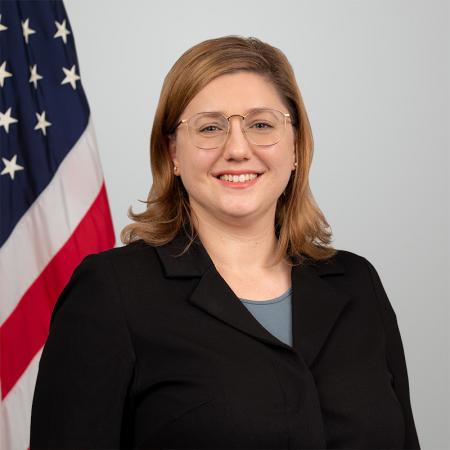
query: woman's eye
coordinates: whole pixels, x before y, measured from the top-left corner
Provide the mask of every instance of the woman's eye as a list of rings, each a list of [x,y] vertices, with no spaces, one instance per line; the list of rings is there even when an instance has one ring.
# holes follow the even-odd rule
[[[214,125],[208,125],[210,126],[206,126],[199,129],[199,132],[203,133],[205,132],[207,133],[220,131],[220,128]]]
[[[264,122],[257,122],[253,124],[252,124],[250,128],[263,129],[271,128],[273,127],[269,124]]]

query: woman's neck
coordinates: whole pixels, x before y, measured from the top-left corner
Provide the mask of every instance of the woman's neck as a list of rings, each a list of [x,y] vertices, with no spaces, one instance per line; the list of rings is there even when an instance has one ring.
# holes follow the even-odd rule
[[[197,230],[201,241],[217,268],[221,268],[228,271],[243,273],[249,273],[261,271],[269,271],[275,268],[279,264],[275,264],[275,258],[278,242],[275,232],[274,220],[261,220],[255,221],[247,227],[228,224],[204,217],[199,219]]]

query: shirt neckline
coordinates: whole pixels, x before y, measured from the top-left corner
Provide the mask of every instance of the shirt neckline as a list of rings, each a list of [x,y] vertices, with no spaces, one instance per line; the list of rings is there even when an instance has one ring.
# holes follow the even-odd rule
[[[273,303],[280,302],[286,299],[290,295],[292,291],[292,287],[290,287],[289,289],[279,296],[271,299],[263,300],[256,300],[240,298],[241,301],[245,303],[258,304],[268,304]]]

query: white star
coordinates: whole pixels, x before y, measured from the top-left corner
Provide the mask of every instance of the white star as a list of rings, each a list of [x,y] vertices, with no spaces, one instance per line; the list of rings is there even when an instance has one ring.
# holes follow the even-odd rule
[[[75,90],[76,88],[76,81],[81,79],[80,78],[75,72],[75,66],[74,64],[70,70],[69,70],[64,67],[62,69],[64,72],[66,76],[64,80],[60,83],[63,84],[70,83],[73,89]]]
[[[15,155],[9,160],[2,158],[2,159],[5,166],[0,175],[4,175],[9,174],[12,180],[14,180],[15,172],[17,171],[24,170],[24,167],[17,164],[16,165],[17,155]]]
[[[40,129],[45,136],[46,134],[46,127],[50,126],[51,124],[50,122],[46,121],[45,115],[46,113],[44,110],[41,114],[37,113],[36,112],[36,116],[38,120],[38,122],[35,127],[34,130],[38,130]]]
[[[3,87],[4,85],[4,79],[10,77],[12,77],[12,73],[6,71],[6,61],[4,61],[0,67],[0,86]]]
[[[9,130],[9,125],[13,123],[18,122],[18,120],[12,117],[11,116],[11,108],[12,110],[11,106],[5,113],[0,113],[0,128],[1,126],[5,127],[5,130],[8,134]]]
[[[8,29],[9,28],[4,25],[0,23],[0,32]],[[0,16],[0,21],[1,19],[1,14]]]
[[[64,21],[60,24],[59,22],[55,21],[55,24],[57,28],[57,32],[55,33],[54,38],[56,38],[61,37],[64,43],[66,44],[67,42],[67,35],[72,33],[66,28],[66,20],[62,20]]]
[[[35,89],[37,89],[37,81],[43,78],[40,74],[37,73],[37,66],[36,64],[32,67],[30,67],[30,71],[31,75],[29,81],[29,82],[34,84]]]
[[[27,18],[22,24],[23,35],[25,39],[25,41],[28,45],[28,39],[29,35],[36,33],[36,31],[30,28],[29,27],[29,18]]]

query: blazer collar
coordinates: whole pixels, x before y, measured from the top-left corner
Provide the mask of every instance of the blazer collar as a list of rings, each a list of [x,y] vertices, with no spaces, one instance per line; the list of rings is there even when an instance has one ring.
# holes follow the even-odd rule
[[[195,239],[188,251],[181,256],[174,256],[181,253],[189,241],[184,234],[180,233],[169,243],[155,248],[159,256],[166,278],[200,277],[200,281],[189,297],[191,304],[233,327],[263,342],[297,353],[309,368],[323,346],[335,323],[351,298],[346,292],[338,290],[326,281],[328,275],[343,275],[345,271],[343,266],[335,257],[323,262],[303,262],[299,265],[292,267],[291,279],[292,283],[292,315],[293,347],[283,343],[257,321],[242,303],[218,272],[199,238]]]

